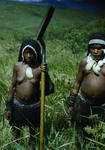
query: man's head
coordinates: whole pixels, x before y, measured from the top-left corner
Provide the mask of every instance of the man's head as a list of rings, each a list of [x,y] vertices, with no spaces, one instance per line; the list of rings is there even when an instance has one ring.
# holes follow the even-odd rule
[[[22,43],[20,50],[18,61],[25,61],[26,63],[37,64],[41,64],[41,49],[39,43],[37,41],[30,39],[26,40],[25,39]]]
[[[88,53],[90,53],[95,57],[99,57],[105,55],[105,35],[101,33],[96,33],[92,35],[89,40],[88,45]]]
[[[35,61],[36,63],[37,59],[37,54],[35,50],[29,46],[27,46],[24,50],[23,48],[22,55],[22,60],[27,63],[30,63]]]

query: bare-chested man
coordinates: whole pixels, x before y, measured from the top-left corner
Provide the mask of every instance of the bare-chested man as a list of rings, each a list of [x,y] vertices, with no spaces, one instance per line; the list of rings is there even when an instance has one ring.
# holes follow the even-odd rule
[[[40,46],[38,42],[34,40],[29,39],[24,41],[23,42],[20,49],[19,58],[18,62],[14,65],[13,72],[12,85],[9,91],[9,99],[6,103],[7,111],[7,116],[9,120],[10,125],[12,126],[13,131],[13,135],[16,139],[17,138],[20,136],[20,128],[23,126],[27,125],[29,126],[30,136],[30,141],[31,143],[34,139],[33,137],[35,134],[35,128],[38,127],[39,127],[40,121],[40,89],[41,75],[41,71],[45,71],[46,75],[46,81],[45,94],[48,95],[54,92],[54,86],[48,74],[46,65],[41,65],[41,57]]]
[[[105,35],[104,35],[100,33],[96,33],[90,37],[88,44],[88,51],[87,55],[81,62],[79,66],[78,73],[76,79],[76,81],[70,93],[70,98],[69,96],[70,102],[70,106],[69,110],[71,115],[72,115],[72,119],[76,121],[79,126],[83,127],[89,123],[90,123],[90,120],[88,118],[91,114],[95,114],[97,113],[102,115],[105,112],[101,110],[105,104]]]

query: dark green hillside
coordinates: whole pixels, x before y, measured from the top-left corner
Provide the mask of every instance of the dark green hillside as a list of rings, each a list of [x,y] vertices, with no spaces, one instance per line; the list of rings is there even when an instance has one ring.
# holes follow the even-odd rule
[[[91,12],[87,12],[78,10],[66,9],[56,9],[53,17],[50,23],[45,35],[45,39],[47,50],[47,60],[49,71],[55,85],[55,93],[52,95],[46,98],[46,102],[45,105],[46,109],[45,130],[45,150],[75,150],[75,128],[71,128],[70,122],[69,122],[66,110],[63,103],[64,98],[69,94],[69,89],[72,85],[75,79],[78,64],[81,59],[84,55],[86,50],[87,38],[92,32],[105,32],[105,20],[102,18],[105,18],[105,14],[100,14]],[[11,83],[12,73],[12,68],[18,57],[18,51],[20,47],[21,41],[25,38],[31,37],[32,38],[36,38],[37,32],[40,24],[47,9],[46,7],[25,4],[11,3],[3,1],[0,1],[0,101],[0,146],[0,150],[28,150],[27,145],[28,138],[28,134],[27,129],[24,129],[21,137],[18,143],[12,139],[10,125],[9,127],[8,122],[4,117],[4,106],[5,100],[7,96],[7,91]],[[97,138],[93,143],[90,142],[87,146],[86,150],[90,150],[94,146],[94,142],[95,142],[97,146],[97,150],[102,150],[105,148],[98,143],[97,144],[97,140],[104,143],[101,138]],[[38,130],[37,137],[36,150],[38,150],[39,134]]]

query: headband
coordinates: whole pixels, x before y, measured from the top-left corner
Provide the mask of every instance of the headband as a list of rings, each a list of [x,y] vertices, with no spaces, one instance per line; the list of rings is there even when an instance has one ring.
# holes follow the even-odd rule
[[[100,39],[93,39],[89,41],[89,45],[92,44],[98,44],[105,45],[105,41]]]

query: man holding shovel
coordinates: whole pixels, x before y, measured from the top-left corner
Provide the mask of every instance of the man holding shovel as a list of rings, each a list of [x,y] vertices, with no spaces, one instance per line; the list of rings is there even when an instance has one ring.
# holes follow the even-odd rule
[[[7,115],[7,117],[11,126],[12,126],[13,135],[15,139],[19,138],[20,134],[20,130],[22,126],[26,126],[26,124],[29,128],[30,136],[29,143],[32,146],[33,141],[35,141],[35,129],[40,126],[40,101],[41,91],[40,87],[41,81],[41,73],[42,71],[45,72],[45,95],[48,95],[54,92],[54,86],[49,76],[48,71],[46,64],[41,65],[42,58],[41,54],[40,50],[41,51],[39,43],[37,41],[30,39],[23,41],[20,50],[18,62],[14,65],[13,72],[12,83],[9,93],[8,101],[6,101]],[[35,148],[35,145],[33,145],[33,148]]]

